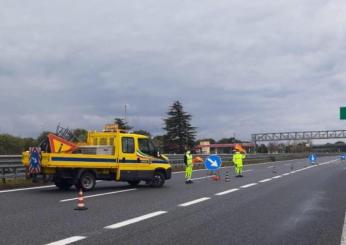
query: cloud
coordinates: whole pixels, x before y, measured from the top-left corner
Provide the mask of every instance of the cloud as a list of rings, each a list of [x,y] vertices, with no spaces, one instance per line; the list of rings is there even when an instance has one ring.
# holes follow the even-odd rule
[[[100,128],[114,118],[124,116],[124,105],[128,104],[127,116],[131,125],[148,130],[154,135],[163,133],[163,119],[174,100],[180,100],[187,111],[193,115],[192,124],[198,127],[198,137],[212,137],[217,139],[235,135],[243,139],[250,139],[251,133],[274,131],[336,129],[344,128],[344,122],[338,119],[339,107],[345,105],[344,99],[346,66],[344,59],[346,52],[346,31],[344,27],[346,4],[343,0],[295,0],[291,1],[273,0],[244,2],[235,0],[229,1],[182,1],[172,0],[160,2],[150,0],[125,2],[121,1],[48,1],[23,2],[12,0],[3,2],[0,12],[0,82],[1,86],[0,95],[0,133],[6,132],[24,136],[36,136],[43,129],[53,130],[59,122],[71,127]]]

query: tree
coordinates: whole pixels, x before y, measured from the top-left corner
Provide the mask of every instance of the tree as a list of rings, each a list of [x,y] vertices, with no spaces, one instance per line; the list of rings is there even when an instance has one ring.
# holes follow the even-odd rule
[[[30,147],[33,147],[38,145],[38,144],[37,140],[36,140],[32,138],[25,138],[21,139],[23,140],[23,146],[24,150],[29,150]]]
[[[150,132],[149,132],[145,130],[140,130],[142,129],[133,131],[133,133],[143,135],[147,135],[145,136],[151,137],[151,136]]]
[[[241,143],[242,141],[237,139],[233,137],[229,137],[231,138],[224,138],[220,139],[217,143],[222,144],[227,144],[232,143],[230,144],[235,143]]]
[[[268,153],[268,149],[265,144],[261,144],[260,146],[257,146],[257,152],[260,153]]]
[[[153,138],[153,142],[156,147],[161,149],[162,150],[164,145],[163,142],[163,140],[164,136],[160,135],[158,135]]]
[[[182,105],[179,101],[175,101],[167,113],[167,117],[168,118],[164,119],[165,126],[163,129],[167,132],[164,136],[164,148],[165,152],[183,153],[188,147],[189,149],[193,148],[196,134],[196,128],[191,126],[191,115],[184,111]]]
[[[38,137],[36,140],[38,144],[39,144],[47,139],[48,134],[52,132],[47,131],[43,131]]]
[[[17,154],[21,154],[24,149],[24,143],[22,139],[18,137],[13,136],[8,134],[4,134],[0,135],[0,154],[3,155]]]
[[[114,123],[118,124],[119,129],[128,130],[130,130],[134,127],[129,126],[127,122],[123,119],[119,118],[115,118],[114,121]]]
[[[72,139],[75,141],[84,142],[88,141],[87,140],[88,131],[86,129],[78,128],[77,129],[73,129],[72,131],[74,135],[77,139]]]

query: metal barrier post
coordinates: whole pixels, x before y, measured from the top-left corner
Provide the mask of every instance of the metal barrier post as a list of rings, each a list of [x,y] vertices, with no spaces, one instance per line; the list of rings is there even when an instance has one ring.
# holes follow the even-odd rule
[[[5,168],[2,168],[2,181],[4,185],[6,183],[5,172]]]

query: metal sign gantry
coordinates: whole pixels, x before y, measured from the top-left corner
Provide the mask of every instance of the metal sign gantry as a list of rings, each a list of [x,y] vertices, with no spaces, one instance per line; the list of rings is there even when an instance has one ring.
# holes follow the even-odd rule
[[[302,140],[323,139],[331,139],[346,138],[346,130],[327,130],[323,131],[312,131],[290,132],[286,132],[270,133],[266,133],[252,134],[252,140],[256,145],[256,142],[261,141],[276,141],[297,140]]]

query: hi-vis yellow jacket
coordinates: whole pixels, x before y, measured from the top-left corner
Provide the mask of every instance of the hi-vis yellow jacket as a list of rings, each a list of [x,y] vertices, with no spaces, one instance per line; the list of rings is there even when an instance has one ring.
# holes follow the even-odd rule
[[[246,155],[244,154],[239,153],[241,152],[236,152],[233,156],[233,163],[237,166],[243,166],[243,159],[247,158],[246,157]]]

